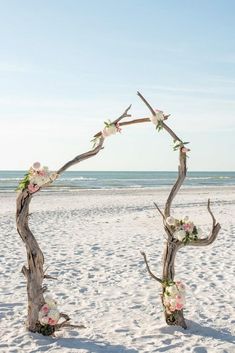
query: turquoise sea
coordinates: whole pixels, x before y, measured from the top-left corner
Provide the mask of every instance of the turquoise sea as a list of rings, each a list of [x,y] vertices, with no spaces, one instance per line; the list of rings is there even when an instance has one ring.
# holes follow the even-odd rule
[[[61,175],[61,177],[51,186],[44,191],[73,191],[81,189],[108,189],[131,188],[157,188],[168,187],[174,184],[177,177],[177,172],[141,171],[68,171]],[[188,172],[188,174],[184,186],[198,187],[219,186],[235,186],[235,172],[218,172]],[[19,182],[25,174],[25,171],[0,171],[0,192],[14,192]]]

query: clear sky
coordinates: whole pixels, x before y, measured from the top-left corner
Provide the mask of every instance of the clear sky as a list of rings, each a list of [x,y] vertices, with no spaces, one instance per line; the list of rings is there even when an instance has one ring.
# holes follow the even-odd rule
[[[155,108],[159,108],[172,115],[168,123],[182,139],[190,142],[189,170],[235,170],[235,1],[227,0],[85,0],[0,0],[0,169],[27,169],[35,161],[40,161],[54,170],[76,155],[89,150],[92,135],[102,128],[104,120],[116,118],[131,102],[133,117],[150,116],[148,112],[135,94],[139,89],[150,101]],[[172,151],[172,142],[166,132],[157,133],[151,124],[126,127],[120,135],[109,137],[105,144],[105,149],[97,156],[76,166],[74,170],[177,170],[177,153]]]

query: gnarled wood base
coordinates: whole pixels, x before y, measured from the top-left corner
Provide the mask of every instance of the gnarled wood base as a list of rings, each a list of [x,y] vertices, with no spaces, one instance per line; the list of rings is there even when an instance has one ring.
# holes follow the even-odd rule
[[[183,310],[179,310],[172,313],[167,313],[165,310],[165,318],[166,322],[168,325],[179,326],[185,329],[187,329],[187,327],[183,314]]]

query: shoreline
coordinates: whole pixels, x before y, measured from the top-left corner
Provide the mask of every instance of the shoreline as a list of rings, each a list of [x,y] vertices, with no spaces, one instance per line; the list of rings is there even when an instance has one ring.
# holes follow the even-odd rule
[[[152,193],[169,193],[171,191],[172,185],[168,187],[164,186],[164,187],[154,187],[124,188],[102,188],[104,189],[98,188],[77,188],[66,190],[53,190],[49,188],[43,189],[34,196],[38,197],[40,195],[65,195],[70,196],[82,194],[99,194],[108,195],[112,194],[119,195],[131,193],[139,194]],[[185,194],[197,192],[204,193],[208,191],[222,192],[231,191],[235,192],[235,185],[226,185],[222,186],[218,185],[213,185],[205,186],[182,186],[178,194],[187,193]],[[13,196],[17,197],[17,191],[6,191],[0,190],[0,196]]]

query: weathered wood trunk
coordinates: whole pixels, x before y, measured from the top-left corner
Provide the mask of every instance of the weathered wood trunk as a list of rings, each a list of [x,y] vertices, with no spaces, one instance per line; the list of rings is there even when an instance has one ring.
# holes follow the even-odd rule
[[[163,263],[163,273],[162,277],[163,283],[165,282],[174,281],[175,271],[174,265],[175,263],[175,259],[177,251],[179,248],[179,243],[178,245],[176,241],[172,241],[170,242],[166,242]],[[185,330],[187,327],[184,317],[183,312],[183,308],[182,310],[178,310],[172,313],[167,311],[165,306],[163,305],[164,312],[166,323],[169,325],[175,325],[183,327]],[[164,285],[163,287],[162,298],[164,295],[165,289]]]
[[[31,196],[27,190],[26,190],[18,195],[17,202],[16,222],[17,226],[17,230],[26,247],[28,266],[29,267],[23,266],[22,271],[27,281],[28,308],[27,321],[27,327],[29,330],[34,332],[37,331],[38,318],[38,314],[41,307],[44,303],[43,290],[42,284],[44,276],[43,267],[44,260],[42,252],[35,238],[30,230],[28,225],[28,221],[29,205],[31,200]]]

